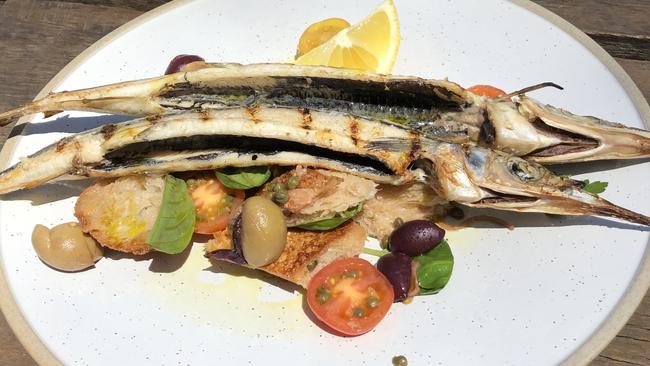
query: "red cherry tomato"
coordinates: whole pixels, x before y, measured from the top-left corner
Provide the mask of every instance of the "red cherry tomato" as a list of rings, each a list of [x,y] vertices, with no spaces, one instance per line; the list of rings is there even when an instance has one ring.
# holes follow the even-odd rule
[[[477,95],[484,96],[491,98],[495,98],[506,94],[506,92],[500,89],[490,85],[475,85],[468,88],[469,91]]]
[[[224,187],[215,176],[214,178],[205,178],[193,179],[188,181],[188,186],[196,211],[196,222],[194,232],[204,234],[211,234],[225,229],[229,221],[229,215],[243,202],[245,194],[243,190],[235,190]]]
[[[359,258],[346,258],[335,260],[316,273],[309,283],[307,294],[307,302],[314,315],[328,326],[341,333],[353,336],[363,334],[373,329],[384,317],[392,305],[394,295],[392,286],[386,277],[367,261]]]

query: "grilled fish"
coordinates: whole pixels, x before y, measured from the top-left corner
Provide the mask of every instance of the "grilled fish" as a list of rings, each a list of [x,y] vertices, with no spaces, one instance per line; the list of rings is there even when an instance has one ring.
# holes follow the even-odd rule
[[[428,138],[454,143],[469,143],[520,156],[528,160],[549,164],[595,160],[644,158],[650,156],[650,132],[632,128],[591,117],[578,116],[538,102],[522,94],[533,89],[528,88],[501,98],[492,99],[478,96],[456,84],[445,80],[432,80],[413,77],[382,75],[353,70],[316,66],[301,66],[289,64],[208,64],[208,68],[137,81],[132,81],[75,91],[56,93],[11,111],[0,114],[0,124],[8,122],[12,117],[35,112],[53,112],[72,109],[128,114],[142,116],[183,111],[198,111],[237,107],[280,106],[347,113],[373,120],[385,120],[401,123]]]
[[[383,120],[365,118],[346,113],[317,111],[295,108],[261,106],[170,114],[109,125],[68,137],[23,160],[0,174],[0,194],[39,184],[65,174],[92,176],[120,176],[127,172],[154,173],[210,169],[232,166],[264,165],[272,161],[277,165],[297,165],[296,157],[307,165],[354,174],[382,183],[403,184],[415,181],[426,182],[443,199],[471,206],[530,212],[541,212],[572,215],[598,215],[614,217],[650,226],[650,218],[623,208],[582,190],[580,182],[556,176],[539,164],[505,153],[468,144],[455,144],[431,139],[405,126]]]

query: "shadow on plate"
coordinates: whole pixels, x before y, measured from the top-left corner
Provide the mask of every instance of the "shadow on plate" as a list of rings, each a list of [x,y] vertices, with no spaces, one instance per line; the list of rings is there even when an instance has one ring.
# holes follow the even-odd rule
[[[555,165],[552,165],[548,167],[553,173],[560,175],[574,175],[594,173],[605,171],[610,171],[622,168],[646,163],[650,162],[650,158],[646,158],[644,159],[622,160],[613,160],[597,161],[577,163],[571,163]],[[596,176],[591,180],[597,180],[597,176]]]
[[[209,261],[213,265],[204,269],[204,270],[216,273],[223,273],[238,277],[244,277],[259,280],[274,286],[288,292],[303,292],[304,290],[301,286],[271,275],[263,271],[250,268],[225,261],[212,259],[210,257]]]
[[[137,117],[122,115],[104,115],[80,117],[71,117],[67,114],[53,120],[37,123],[26,123],[15,126],[10,133],[8,139],[17,136],[24,136],[48,133],[77,133],[82,132],[110,123],[117,123],[127,121]]]
[[[184,251],[178,254],[168,254],[156,251],[152,251],[143,255],[137,255],[114,250],[106,248],[104,248],[104,257],[113,260],[131,260],[136,261],[151,260],[148,270],[155,273],[171,273],[181,268],[187,260],[191,251],[192,245],[189,245]]]
[[[623,222],[612,219],[590,216],[577,216],[555,215],[536,213],[526,213],[510,212],[487,209],[479,209],[462,207],[465,214],[465,219],[475,216],[491,216],[503,220],[515,227],[514,229],[525,227],[555,227],[578,226],[599,226],[627,230],[650,232],[650,228],[642,225]],[[466,227],[475,228],[501,228],[505,230],[508,229],[487,221],[474,221]],[[450,219],[446,221],[453,225],[457,225],[464,220],[454,220]]]
[[[0,196],[0,200],[5,201],[23,200],[30,201],[32,206],[37,206],[73,197],[78,197],[81,192],[89,186],[93,181],[89,179],[81,178],[80,179],[66,180],[60,180],[41,185],[30,189],[21,190],[5,194]]]

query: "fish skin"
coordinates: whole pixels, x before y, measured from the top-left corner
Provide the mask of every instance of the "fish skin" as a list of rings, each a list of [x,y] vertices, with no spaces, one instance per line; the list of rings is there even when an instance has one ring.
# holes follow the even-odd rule
[[[67,174],[79,176],[88,164],[99,163],[103,158],[105,151],[102,145],[108,141],[115,143],[128,141],[140,132],[151,126],[156,121],[148,117],[118,124],[105,125],[77,134],[66,137],[54,143],[27,157],[21,158],[18,163],[0,173],[0,194],[11,192],[21,189],[34,187]]]
[[[51,113],[70,109],[142,115],[265,105],[295,107],[306,109],[334,110],[374,119],[383,119],[403,123],[427,137],[454,143],[471,143],[499,150],[545,164],[611,159],[636,159],[650,156],[649,138],[650,132],[631,128],[598,119],[575,115],[546,106],[536,105],[522,93],[536,88],[527,88],[515,95],[514,102],[507,98],[492,99],[478,96],[450,81],[376,74],[355,70],[326,67],[285,64],[222,64],[212,63],[203,69],[166,75],[161,77],[120,83],[76,91],[55,93],[22,107],[0,114],[0,125],[6,124],[15,116],[39,112]],[[584,120],[589,123],[577,128]],[[549,82],[541,84],[558,86]]]
[[[306,166],[338,171],[362,177],[380,183],[395,185],[399,185],[404,179],[398,176],[386,174],[371,167],[337,161],[332,159],[322,158],[296,152],[278,151],[265,151],[225,149],[214,149],[210,150],[186,151],[177,151],[146,155],[126,162],[106,160],[99,164],[84,168],[78,172],[86,177],[113,178],[122,176],[144,174],[163,174],[171,172],[210,170],[225,167],[244,167],[253,165]]]
[[[386,175],[393,184],[404,184],[417,180],[425,180],[440,197],[466,205],[518,211],[576,215],[600,215],[614,217],[650,226],[650,218],[619,207],[584,191],[574,180],[559,178],[542,166],[505,153],[467,144],[455,144],[429,139],[403,126],[384,121],[378,121],[337,112],[309,111],[309,127],[304,124],[305,111],[299,108],[261,107],[236,108],[165,115],[112,125],[71,136],[22,161],[15,166],[0,174],[0,193],[33,186],[66,173],[91,175],[93,168],[112,163],[117,164],[148,156],[159,151],[182,151],[209,148],[236,148],[245,153],[256,151],[267,154],[276,151],[285,151],[300,154],[295,156],[312,156],[314,161],[329,161],[328,168],[385,182]],[[175,168],[206,169],[205,165],[191,165],[179,155],[166,162],[168,168],[176,164]],[[234,158],[239,166],[260,165],[251,155],[242,154]],[[233,165],[233,159],[212,160],[211,168],[217,168]],[[386,174],[367,174],[368,170],[349,168],[352,166],[364,166]],[[291,155],[284,155],[284,165],[297,164]],[[57,169],[32,168],[52,163]],[[135,164],[130,169],[142,168]]]

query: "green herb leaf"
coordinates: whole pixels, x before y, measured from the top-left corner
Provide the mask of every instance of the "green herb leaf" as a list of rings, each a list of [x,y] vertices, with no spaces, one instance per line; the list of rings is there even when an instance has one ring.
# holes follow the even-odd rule
[[[347,221],[362,211],[363,205],[361,203],[357,205],[349,208],[343,212],[337,213],[334,217],[311,222],[298,225],[297,227],[308,230],[319,231],[324,231],[333,229],[339,226]]]
[[[227,187],[233,189],[243,190],[258,187],[265,183],[271,177],[271,169],[267,166],[252,166],[252,167],[224,169],[220,171],[215,171],[217,177],[222,184]]]
[[[449,245],[445,239],[440,244],[428,252],[412,259],[420,263],[416,271],[416,276],[421,290],[419,295],[435,294],[445,287],[449,280],[453,269],[454,259]]]
[[[591,182],[587,179],[583,181],[586,184],[583,188],[584,191],[597,195],[604,192],[608,186],[608,182],[597,181]]]
[[[195,208],[186,184],[184,180],[168,175],[165,178],[165,182],[161,207],[158,216],[148,239],[148,244],[158,251],[170,254],[176,254],[182,252],[189,244],[192,236],[195,224]]]

